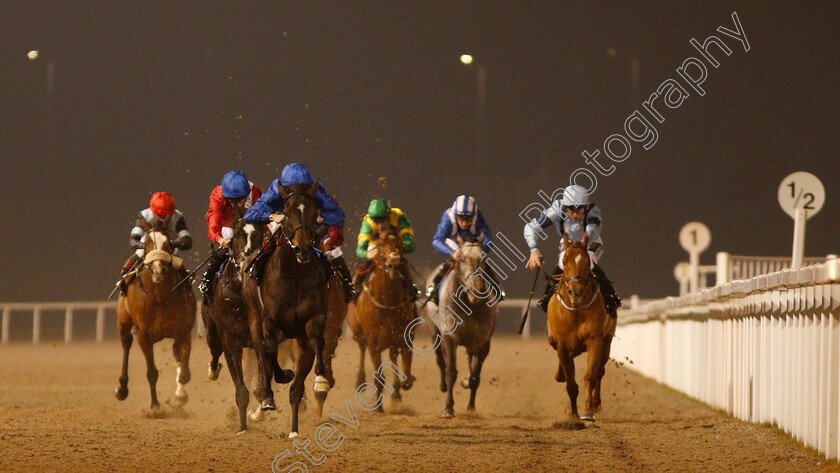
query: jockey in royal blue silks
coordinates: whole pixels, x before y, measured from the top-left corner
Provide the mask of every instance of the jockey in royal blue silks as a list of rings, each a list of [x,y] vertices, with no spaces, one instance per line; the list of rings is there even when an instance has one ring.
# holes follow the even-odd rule
[[[321,228],[315,231],[326,229],[326,238],[322,240],[323,247],[330,260],[331,266],[339,273],[347,301],[353,300],[353,292],[349,270],[340,249],[344,240],[343,229],[345,218],[344,212],[334,198],[327,192],[321,183],[313,198],[320,212]],[[295,184],[313,184],[315,181],[306,165],[298,163],[292,163],[285,166],[279,178],[274,180],[260,198],[244,215],[244,220],[251,224],[264,225],[270,222],[281,223],[283,219],[284,199],[279,190],[279,186],[288,187]],[[262,256],[271,253],[276,246],[276,239],[270,239],[260,249],[251,267],[250,276],[260,284],[265,265],[270,258]]]
[[[433,240],[433,245],[436,250],[449,257],[448,261],[439,265],[436,269],[432,284],[427,288],[427,296],[433,295],[435,303],[437,303],[437,288],[450,266],[458,261],[460,257],[459,246],[457,239],[458,235],[464,240],[480,240],[483,235],[482,248],[485,253],[491,252],[490,244],[492,240],[492,233],[476,203],[474,197],[467,195],[462,195],[457,197],[452,206],[444,211]],[[504,298],[504,293],[499,285],[491,266],[486,264],[485,272],[490,279],[490,283],[500,289],[498,293]]]
[[[601,211],[590,199],[588,193],[582,186],[572,185],[565,189],[562,199],[555,202],[524,227],[524,236],[531,250],[531,254],[527,264],[528,268],[535,270],[542,265],[541,254],[537,246],[539,228],[544,229],[553,225],[561,236],[565,233],[570,241],[582,241],[584,234],[588,234],[588,250],[592,273],[598,283],[604,298],[607,311],[613,318],[617,316],[617,308],[621,306],[621,299],[614,287],[598,264],[604,250],[601,235]],[[557,280],[550,279],[544,294],[537,304],[542,310],[547,311],[548,302],[555,291]],[[558,264],[552,276],[562,274],[562,263],[565,250],[561,239]]]

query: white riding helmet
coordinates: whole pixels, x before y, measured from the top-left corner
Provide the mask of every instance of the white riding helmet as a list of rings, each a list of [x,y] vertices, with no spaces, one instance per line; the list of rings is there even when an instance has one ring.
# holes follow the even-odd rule
[[[588,205],[590,204],[590,200],[589,195],[584,187],[579,185],[571,185],[564,190],[563,197],[561,202],[562,206],[567,207],[573,206]]]

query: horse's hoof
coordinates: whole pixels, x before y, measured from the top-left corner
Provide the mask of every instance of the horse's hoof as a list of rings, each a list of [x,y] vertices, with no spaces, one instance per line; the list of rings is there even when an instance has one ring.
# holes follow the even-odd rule
[[[330,386],[327,380],[324,376],[316,376],[314,387],[314,391],[317,393],[322,393],[320,392],[326,393],[330,391]]]
[[[187,402],[188,400],[188,396],[186,392],[181,393],[183,394],[176,394],[174,404],[175,406],[180,407],[184,406]]]
[[[462,388],[467,389],[469,388],[469,378],[465,376],[465,377],[462,378],[461,383]]]
[[[212,364],[208,363],[208,376],[209,380],[214,381],[216,381],[219,377],[220,372],[223,366],[220,362],[217,365],[217,369],[215,370],[212,369]]]
[[[446,393],[448,388],[447,385],[448,384],[444,381],[442,381],[439,387],[440,391],[444,393]]]
[[[259,408],[255,408],[248,413],[248,417],[251,421],[256,422],[263,420],[265,415],[263,411]]]
[[[395,390],[391,395],[391,400],[394,402],[400,402],[402,401],[402,397],[399,391]]]
[[[454,418],[455,416],[454,409],[450,407],[448,407],[444,409],[440,415],[441,418]]]
[[[475,405],[473,404],[471,404],[467,406],[467,411],[470,412],[474,412],[475,410]]]
[[[235,434],[235,436],[239,436],[245,434],[247,432],[247,428],[243,428]]]
[[[565,375],[565,373],[561,371],[563,370],[559,370],[556,372],[555,379],[556,381],[560,383],[562,383],[566,382]]]
[[[288,438],[291,439],[297,438],[299,435],[299,433],[297,432],[290,432]]]
[[[289,383],[294,380],[295,374],[293,370],[287,369],[281,369],[280,371],[275,373],[275,382],[281,384],[285,384]]]
[[[595,422],[595,418],[592,412],[585,412],[580,416],[580,420],[585,421]]]
[[[115,391],[115,397],[119,400],[121,401],[126,399],[128,395],[128,388],[126,387],[117,387]]]
[[[416,376],[413,375],[409,375],[406,381],[403,382],[401,386],[403,390],[409,390],[413,386],[413,382],[416,381]]]
[[[276,410],[275,400],[272,398],[269,399],[265,399],[261,402],[260,409],[263,411]]]

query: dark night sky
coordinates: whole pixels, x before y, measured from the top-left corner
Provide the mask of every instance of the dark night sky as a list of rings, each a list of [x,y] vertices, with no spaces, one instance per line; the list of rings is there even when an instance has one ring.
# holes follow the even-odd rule
[[[127,243],[132,220],[156,190],[172,191],[203,254],[208,250],[204,217],[209,193],[228,169],[239,169],[264,188],[289,161],[306,162],[348,212],[346,253],[352,253],[360,217],[370,198],[381,195],[405,210],[415,226],[419,250],[411,257],[416,266],[427,269],[440,260],[430,242],[441,213],[461,192],[475,195],[491,226],[525,249],[518,214],[538,193],[566,185],[571,172],[584,165],[580,152],[600,148],[605,138],[621,131],[624,120],[689,56],[698,56],[689,39],[705,40],[720,25],[732,28],[731,12],[737,11],[752,49],[747,53],[736,40],[718,34],[734,51],[709,73],[703,98],[693,92],[680,108],[666,111],[657,143],[649,152],[637,145],[611,176],[601,178],[594,197],[604,211],[605,267],[623,294],[657,297],[676,293],[673,264],[688,258],[676,239],[682,224],[697,219],[710,226],[713,242],[702,263],[714,264],[714,251],[761,255],[789,255],[793,222],[778,206],[775,192],[784,175],[804,169],[822,178],[828,198],[820,214],[808,221],[806,255],[840,253],[838,242],[838,70],[838,3],[729,2],[579,5],[556,2],[331,2],[267,2],[238,7],[227,2],[4,2],[0,17],[0,301],[104,299],[129,251]],[[463,66],[457,58],[468,51],[487,69],[486,118],[476,154],[476,65]],[[510,296],[525,297],[532,277],[520,268],[506,285]],[[639,91],[631,87],[630,58],[640,58]],[[46,68],[51,60],[55,66],[52,120]],[[41,51],[37,61],[25,57],[32,48]]]

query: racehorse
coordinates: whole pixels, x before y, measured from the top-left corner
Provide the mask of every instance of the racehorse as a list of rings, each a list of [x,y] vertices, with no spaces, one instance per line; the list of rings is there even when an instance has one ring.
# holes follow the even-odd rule
[[[190,381],[189,359],[191,348],[191,334],[195,320],[196,300],[190,284],[183,284],[173,292],[179,281],[176,271],[183,268],[183,260],[170,252],[170,240],[166,230],[169,226],[169,216],[162,222],[156,222],[152,228],[144,224],[146,232],[145,245],[145,257],[143,265],[128,286],[126,295],[119,297],[117,307],[117,322],[123,349],[123,359],[121,375],[115,393],[118,400],[124,400],[128,394],[128,354],[133,341],[132,328],[136,326],[138,343],[146,359],[148,380],[151,393],[151,408],[156,411],[160,408],[156,391],[158,372],[154,362],[153,344],[165,338],[174,338],[172,349],[177,365],[175,405],[182,406],[189,399],[183,385]]]
[[[405,340],[404,333],[407,327],[417,316],[416,307],[411,298],[409,286],[404,282],[402,274],[408,272],[399,267],[407,264],[403,254],[402,240],[397,229],[392,227],[381,233],[378,242],[378,256],[374,261],[372,272],[363,284],[363,289],[356,302],[354,310],[348,311],[347,322],[360,349],[360,360],[357,378],[357,387],[365,384],[365,350],[367,349],[376,370],[374,377],[377,399],[381,396],[385,378],[382,372],[382,352],[388,348],[391,362],[395,368],[399,355],[402,362],[402,376],[396,372],[394,385],[388,385],[392,400],[399,401],[401,397],[400,389],[409,390],[416,378],[411,374],[412,352]],[[379,413],[385,411],[380,403],[376,409]]]
[[[498,316],[498,308],[496,304],[501,296],[500,289],[491,285],[482,248],[483,234],[478,241],[465,241],[458,235],[459,250],[460,256],[441,285],[439,299],[442,303],[438,309],[433,305],[429,307],[427,314],[434,314],[430,317],[434,325],[434,339],[441,339],[435,350],[437,363],[441,374],[440,391],[447,393],[445,407],[440,416],[444,418],[455,418],[453,391],[457,376],[456,355],[458,345],[466,348],[470,372],[467,385],[470,389],[470,399],[467,407],[467,411],[474,411],[476,393],[480,383],[481,370],[490,348],[490,341],[495,329]]]
[[[600,410],[601,404],[600,388],[616,327],[616,319],[607,315],[603,297],[590,269],[590,258],[588,252],[588,234],[584,234],[583,241],[569,243],[568,236],[563,234],[565,252],[562,263],[564,269],[563,274],[556,277],[558,281],[556,291],[548,306],[548,343],[558,352],[559,366],[554,378],[559,382],[565,382],[571,406],[571,417],[573,421],[595,421],[594,413]],[[579,416],[577,406],[578,386],[575,380],[574,358],[586,350],[588,361],[584,382],[586,400],[583,415]]]
[[[270,258],[265,267],[261,287],[248,277],[243,285],[243,293],[248,309],[249,327],[260,370],[259,382],[255,394],[260,401],[261,410],[276,410],[271,383],[272,375],[277,383],[291,383],[289,397],[292,410],[290,438],[299,437],[298,412],[304,389],[303,382],[315,363],[315,392],[329,390],[329,383],[325,377],[324,350],[324,337],[327,315],[328,265],[316,248],[315,228],[317,216],[317,208],[314,196],[320,185],[317,179],[312,185],[296,184],[287,188],[279,187],[284,200],[285,221],[271,238],[278,238],[277,246],[271,253],[264,256]],[[294,338],[301,353],[297,359],[294,371],[281,369],[277,360],[278,342]]]
[[[236,402],[239,412],[240,432],[247,430],[246,414],[249,401],[249,395],[244,379],[242,361],[243,349],[253,347],[248,320],[247,307],[242,296],[242,280],[247,276],[243,270],[253,255],[263,242],[263,226],[250,224],[241,219],[242,209],[238,207],[235,211],[233,233],[230,248],[230,256],[215,284],[213,306],[202,305],[202,316],[206,329],[207,341],[212,357],[208,369],[209,380],[217,380],[222,366],[218,361],[220,356],[224,353],[235,389]]]

